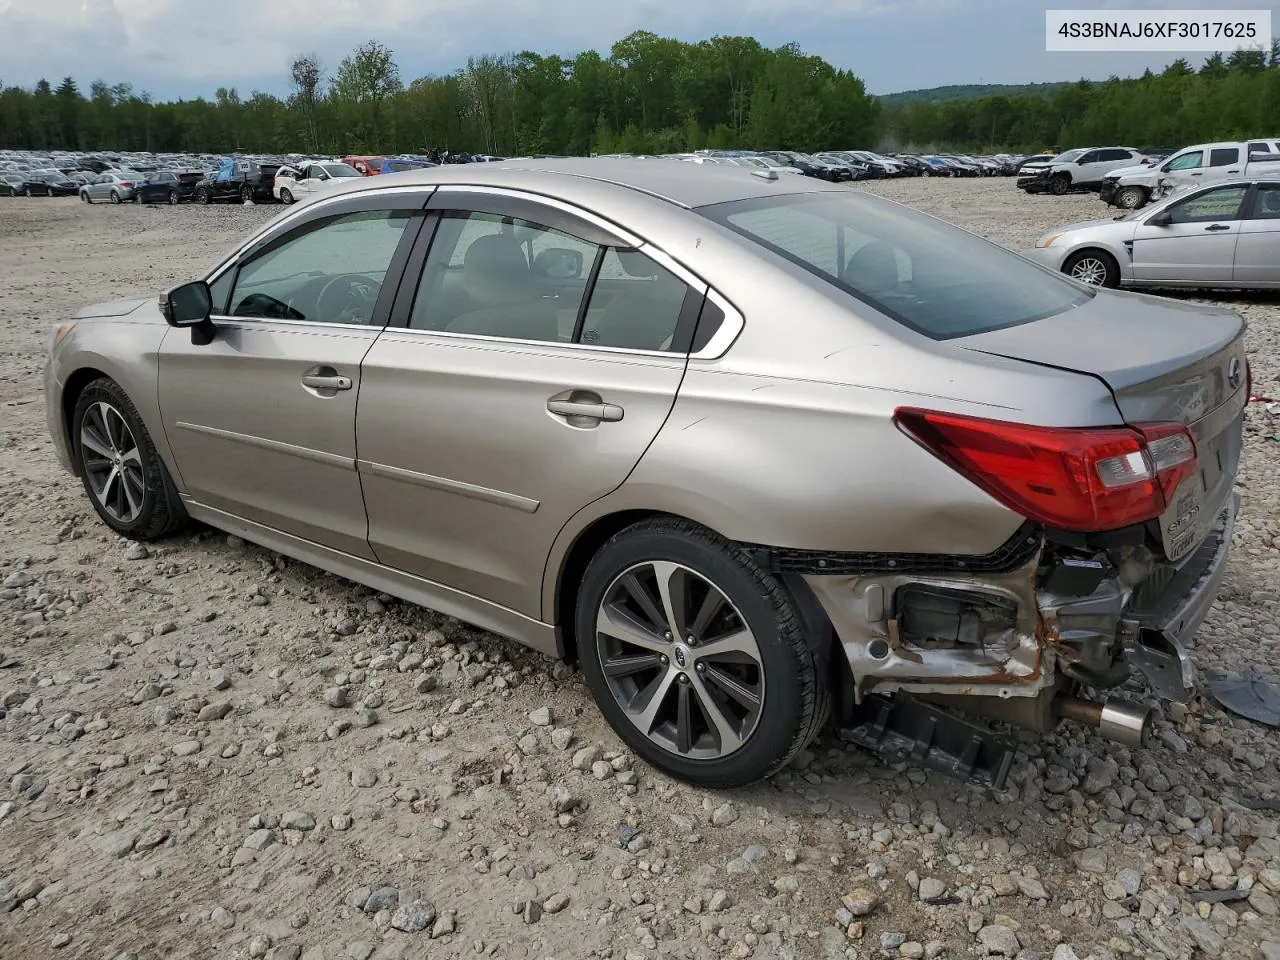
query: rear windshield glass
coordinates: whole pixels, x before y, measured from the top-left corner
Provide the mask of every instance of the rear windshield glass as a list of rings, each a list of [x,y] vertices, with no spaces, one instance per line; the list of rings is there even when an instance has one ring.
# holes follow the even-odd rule
[[[824,192],[736,201],[702,207],[698,212],[785,258],[908,327],[935,339],[950,339],[1021,324],[1057,314],[1089,300],[1092,293],[978,237],[906,207],[861,193]]]

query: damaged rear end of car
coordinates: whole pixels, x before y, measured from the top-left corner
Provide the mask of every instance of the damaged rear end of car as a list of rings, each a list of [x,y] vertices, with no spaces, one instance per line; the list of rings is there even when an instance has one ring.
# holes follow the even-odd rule
[[[1187,701],[1197,689],[1191,653],[1195,634],[1215,598],[1226,564],[1238,503],[1234,482],[1241,451],[1243,413],[1249,389],[1241,318],[1133,296],[1104,294],[1062,315],[957,341],[968,350],[1097,378],[1113,397],[1118,418],[1113,426],[1040,426],[917,407],[898,407],[893,419],[903,435],[1026,520],[1002,548],[983,557],[894,557],[897,568],[839,583],[821,574],[806,577],[831,613],[849,666],[848,736],[862,744],[1000,786],[1013,753],[982,728],[955,717],[953,709],[1046,733],[1063,720],[1085,723],[1109,738],[1133,746],[1145,743],[1152,722],[1148,706],[1107,697],[1136,674],[1158,698]]]

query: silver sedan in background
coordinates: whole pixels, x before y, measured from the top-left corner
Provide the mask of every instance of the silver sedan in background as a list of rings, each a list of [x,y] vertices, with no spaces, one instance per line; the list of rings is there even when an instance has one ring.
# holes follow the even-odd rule
[[[1039,262],[1088,284],[1109,287],[1127,286],[1177,287],[1280,288],[1280,179],[1236,179],[1178,192],[1154,204],[1117,218],[1077,223],[1048,232],[1038,240],[1030,255]]]
[[[89,202],[104,200],[114,203],[130,202],[135,199],[136,187],[147,180],[143,174],[128,170],[110,170],[102,173],[93,178],[78,191],[82,201]]]
[[[168,292],[90,306],[58,326],[45,378],[49,426],[58,454],[109,529],[139,541],[175,534],[190,518],[578,663],[603,713],[632,751],[668,773],[709,787],[737,786],[777,771],[808,743],[831,713],[856,742],[999,786],[1014,749],[955,710],[1045,730],[1067,717],[1137,745],[1151,726],[1147,707],[1094,700],[1139,672],[1159,697],[1189,699],[1195,687],[1190,644],[1215,595],[1230,545],[1247,384],[1241,317],[1226,311],[1083,286],[923,213],[837,184],[739,167],[600,158],[509,160],[350,180],[289,207],[203,276]]]

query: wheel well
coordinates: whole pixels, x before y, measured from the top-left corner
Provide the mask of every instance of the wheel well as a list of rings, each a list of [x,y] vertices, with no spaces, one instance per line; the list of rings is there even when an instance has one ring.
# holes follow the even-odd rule
[[[1074,251],[1064,262],[1064,269],[1067,263],[1070,263],[1085,255],[1091,255],[1101,257],[1109,261],[1118,268],[1118,262],[1115,256],[1104,248],[1098,247],[1087,247]]]
[[[608,515],[596,520],[579,534],[566,555],[557,579],[555,599],[555,620],[564,650],[564,659],[572,663],[578,660],[578,648],[575,630],[575,612],[579,589],[587,567],[594,556],[607,540],[628,526],[643,520],[676,515],[650,510],[630,510]]]
[[[72,419],[79,396],[88,384],[107,375],[96,369],[87,367],[78,369],[69,376],[63,389],[61,401],[61,410],[62,422],[70,445],[72,435]],[[76,458],[72,457],[73,466]]]

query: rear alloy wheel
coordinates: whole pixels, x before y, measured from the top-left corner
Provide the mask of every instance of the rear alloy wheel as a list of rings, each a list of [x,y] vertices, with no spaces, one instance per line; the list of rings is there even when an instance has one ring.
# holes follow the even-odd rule
[[[34,197],[34,192],[30,186],[26,186],[25,191],[25,196],[29,198]]]
[[[1140,187],[1131,186],[1125,187],[1118,191],[1115,197],[1116,206],[1125,209],[1138,209],[1146,203],[1146,192]]]
[[[198,202],[207,205],[212,203],[212,196],[210,191],[206,188],[202,188],[196,191],[195,197]]]
[[[294,198],[291,192],[288,188],[281,188],[281,202],[287,205],[294,203]]]
[[[121,204],[122,200],[119,194],[116,190],[112,190],[110,194],[110,199],[113,204]]]
[[[169,205],[177,205],[179,202],[179,195],[177,191],[171,189],[168,194],[167,198]]]
[[[601,548],[586,571],[578,598],[575,622],[582,669],[601,711],[619,736],[641,757],[675,777],[706,787],[726,788],[744,785],[775,773],[811,741],[829,713],[824,658],[806,636],[795,602],[787,588],[733,544],[687,521],[664,519],[641,522],[618,533]]]
[[[1065,174],[1055,174],[1050,180],[1049,187],[1052,194],[1061,196],[1066,194],[1070,188],[1071,182],[1069,176]]]
[[[1119,285],[1119,270],[1115,259],[1109,254],[1100,250],[1085,250],[1072,255],[1063,264],[1062,271],[1073,278],[1093,286],[1113,288]]]
[[[186,514],[176,490],[135,407],[118,384],[106,377],[91,382],[78,397],[71,424],[71,439],[77,468],[96,512],[117,533],[134,540],[150,540],[172,533],[186,522]]]
[[[91,202],[87,191],[82,190],[80,193],[80,199],[86,204]]]
[[[247,185],[243,185],[240,192],[241,201],[244,203],[253,203],[253,191],[251,187]]]

